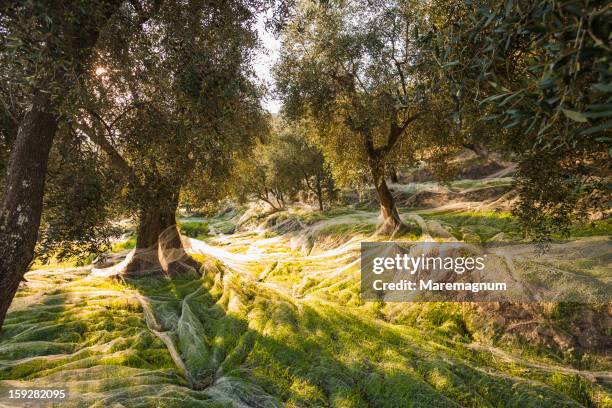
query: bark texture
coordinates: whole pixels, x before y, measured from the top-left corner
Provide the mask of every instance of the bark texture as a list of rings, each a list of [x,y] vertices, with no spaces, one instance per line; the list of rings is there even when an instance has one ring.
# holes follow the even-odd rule
[[[323,201],[323,193],[322,188],[321,177],[317,174],[316,181],[316,194],[318,201],[319,206],[319,210],[322,211],[324,210]]]
[[[375,186],[380,203],[380,212],[383,223],[379,231],[384,234],[391,234],[404,227],[396,207],[394,198],[386,183],[384,170],[376,165],[372,165],[372,174]]]
[[[199,274],[200,264],[188,255],[185,250],[176,224],[176,215],[179,194],[178,190],[170,191],[151,186],[150,191],[157,192],[140,211],[138,232],[135,252],[131,262],[127,265],[126,272],[127,276],[138,276],[153,273],[164,273],[176,275],[181,274]]]
[[[392,183],[399,183],[399,177],[396,169],[393,165],[390,169],[390,178]]]
[[[59,99],[52,98],[50,94],[41,90],[58,85],[69,87],[74,80],[71,75],[78,75],[82,73],[100,34],[101,29],[120,5],[123,0],[109,0],[99,2],[99,12],[77,19],[71,18],[70,3],[53,1],[45,3],[46,12],[54,23],[57,34],[63,36],[62,48],[57,50],[57,45],[50,43],[48,51],[59,59],[68,57],[68,61],[58,61],[58,66],[51,70],[52,74],[49,78],[43,79],[39,85],[39,91],[32,96],[30,109],[26,113],[20,124],[10,157],[6,180],[6,187],[0,210],[0,328],[3,323],[8,309],[23,277],[33,259],[41,217],[46,173],[49,155],[58,125],[58,117],[57,108],[65,91],[60,91]],[[67,69],[59,63],[71,62],[73,70]]]
[[[404,129],[396,126],[391,128],[387,144],[381,148],[375,148],[372,136],[369,134],[364,135],[365,146],[368,157],[368,162],[374,184],[380,203],[380,213],[382,220],[382,224],[378,231],[383,234],[392,234],[405,227],[402,222],[396,207],[395,200],[391,192],[388,187],[386,180],[387,172],[386,173],[385,159],[394,146]]]
[[[0,328],[2,325],[11,302],[25,273],[33,259],[41,217],[45,179],[49,154],[58,124],[58,119],[49,95],[40,91],[33,99],[32,106],[23,119],[18,131],[16,140],[12,151],[7,173],[5,194],[0,209]]]

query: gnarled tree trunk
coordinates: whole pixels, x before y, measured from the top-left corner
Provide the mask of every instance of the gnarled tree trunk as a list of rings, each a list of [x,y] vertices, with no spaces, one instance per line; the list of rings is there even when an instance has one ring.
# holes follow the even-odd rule
[[[372,174],[375,186],[380,203],[380,213],[383,223],[379,231],[384,234],[390,234],[395,232],[404,227],[396,207],[394,198],[386,183],[384,170],[381,165],[376,163],[371,165]]]
[[[151,184],[151,191],[155,192],[154,196],[144,204],[140,211],[138,232],[135,252],[132,259],[126,269],[126,274],[134,276],[152,273],[183,274],[199,274],[200,264],[188,255],[185,250],[176,224],[176,215],[179,194],[178,190],[167,190]]]
[[[25,116],[19,128],[16,140],[11,154],[6,181],[6,189],[0,209],[0,327],[2,326],[6,313],[24,275],[32,261],[40,223],[47,166],[50,151],[58,124],[58,118],[49,94],[40,92],[34,96],[32,106]]]
[[[375,148],[372,135],[368,133],[363,133],[364,146],[367,154],[369,166],[380,204],[382,224],[378,231],[383,234],[392,234],[400,230],[406,228],[402,222],[396,207],[394,198],[389,189],[386,181],[387,171],[386,173],[385,159],[395,144],[405,128],[413,119],[408,119],[402,128],[395,125],[391,126],[390,132],[386,146],[379,148]]]
[[[6,187],[0,210],[0,328],[3,323],[9,306],[16,293],[20,282],[32,261],[40,225],[46,172],[49,154],[58,125],[57,102],[47,93],[40,91],[33,94],[31,107],[21,122],[11,154],[6,180]],[[50,16],[54,24],[60,24],[59,31],[64,37],[64,44],[69,51],[69,56],[72,60],[74,71],[77,75],[83,70],[99,35],[101,29],[120,5],[123,0],[106,0],[99,3],[99,12],[77,19],[73,18],[70,2],[45,2],[45,14]],[[67,72],[58,66],[54,74],[55,80],[66,81]],[[60,54],[51,41],[48,46],[51,53]],[[49,85],[42,81],[41,88]]]

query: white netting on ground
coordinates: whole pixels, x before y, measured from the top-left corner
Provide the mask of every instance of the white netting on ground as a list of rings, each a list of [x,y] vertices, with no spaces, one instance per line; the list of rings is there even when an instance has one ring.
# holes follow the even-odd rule
[[[377,212],[358,211],[300,226],[303,230],[266,235],[267,231],[249,231],[203,241],[182,237],[183,248],[177,248],[173,231],[163,234],[157,251],[130,251],[109,268],[85,268],[32,271],[13,305],[0,342],[0,378],[15,378],[19,381],[0,381],[0,389],[14,386],[66,388],[72,397],[68,406],[121,407],[157,406],[246,407],[267,408],[283,406],[280,401],[315,389],[322,401],[364,401],[356,390],[367,393],[367,384],[356,385],[366,372],[369,380],[379,388],[386,375],[401,373],[396,382],[383,383],[390,388],[412,383],[409,395],[433,395],[437,401],[450,399],[456,389],[473,404],[487,388],[472,390],[463,383],[457,367],[470,366],[444,354],[448,345],[440,346],[427,339],[417,345],[421,332],[400,332],[406,328],[368,318],[369,312],[359,299],[359,249],[362,239],[378,239],[373,228],[361,228],[377,224]],[[557,274],[596,268],[608,242],[577,241],[553,248],[549,254],[538,258],[529,246],[519,247],[508,256],[498,256],[501,273],[515,275],[535,270],[544,279],[550,279],[538,266],[544,264],[555,268],[542,268]],[[183,249],[205,265],[201,276],[155,274],[136,278],[108,279],[122,274],[136,255],[144,263],[167,265],[185,260]],[[542,385],[476,368],[468,374],[477,377],[471,386],[492,384],[498,390],[541,394],[546,401],[572,401]],[[423,252],[422,242],[432,238],[455,241],[446,224],[415,215],[410,218],[422,227],[424,235],[414,246]],[[452,371],[441,388],[428,376]],[[551,366],[529,368],[543,376],[556,370]],[[310,352],[308,364],[299,368],[295,360]],[[350,349],[353,338],[364,346]],[[371,357],[384,349],[385,359]],[[281,371],[267,371],[277,363]],[[554,284],[564,285],[563,279],[556,279]],[[283,380],[289,384],[279,392]],[[327,339],[324,348],[318,340]]]

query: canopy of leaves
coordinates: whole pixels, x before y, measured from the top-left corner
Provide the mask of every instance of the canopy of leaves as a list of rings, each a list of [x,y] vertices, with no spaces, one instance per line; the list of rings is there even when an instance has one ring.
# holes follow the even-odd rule
[[[398,146],[398,141],[417,117],[426,115],[427,105],[437,82],[430,60],[429,49],[421,47],[427,20],[418,3],[394,1],[336,1],[323,4],[302,3],[284,33],[282,53],[275,72],[279,91],[284,100],[284,113],[290,118],[308,118],[316,130],[320,144],[333,167],[344,170],[344,174],[351,174],[354,180],[358,180],[371,159],[381,160]]]
[[[69,258],[82,260],[93,254],[101,253],[109,249],[112,240],[122,233],[116,222],[123,215],[121,202],[126,199],[121,176],[93,146],[67,132],[62,132],[53,150],[49,165],[41,228],[36,252],[38,260],[45,261],[55,258],[59,260]]]
[[[212,200],[223,194],[222,181],[228,174],[235,156],[247,151],[254,137],[266,127],[259,100],[260,90],[253,82],[252,56],[258,42],[254,27],[256,13],[273,4],[268,1],[207,1],[169,2],[144,0],[76,2],[64,5],[60,2],[16,2],[0,7],[0,69],[2,106],[1,114],[0,163],[3,169],[20,119],[33,92],[49,92],[60,103],[61,125],[51,157],[39,252],[44,256],[66,257],[101,248],[116,231],[109,222],[148,204],[162,190],[181,190],[182,185],[194,187],[193,179],[205,179],[208,188],[191,188],[199,191],[198,200]],[[93,54],[85,63],[77,64],[69,31],[76,24],[81,31],[94,27],[100,31]],[[112,13],[111,20],[98,18]]]
[[[610,40],[612,10],[608,1],[518,1],[508,0],[488,2],[471,1],[446,3],[444,9],[450,19],[440,20],[437,50],[441,65],[457,95],[462,98],[459,110],[472,108],[474,102],[479,103],[486,120],[501,123],[506,130],[485,137],[501,137],[501,144],[520,157],[519,188],[522,198],[517,211],[528,227],[532,227],[537,235],[543,236],[559,229],[566,231],[572,220],[605,210],[610,196],[609,182],[610,168],[610,134],[612,126],[612,74],[610,70],[612,51]]]
[[[162,4],[156,14],[140,26],[118,23],[101,38],[96,57],[95,69],[88,78],[87,87],[78,100],[79,108],[71,124],[76,134],[100,145],[113,163],[125,175],[131,186],[131,202],[139,208],[148,204],[162,190],[178,190],[195,175],[208,177],[211,195],[198,199],[215,198],[219,180],[228,173],[233,156],[247,149],[255,135],[266,128],[259,101],[259,89],[253,84],[251,72],[252,51],[256,46],[256,35],[253,29],[254,11],[248,2],[213,1],[191,3],[187,6],[170,2]],[[126,10],[126,18],[130,18],[130,10]]]
[[[335,199],[335,188],[333,179],[322,154],[318,148],[308,141],[306,134],[307,129],[298,123],[290,124],[277,122],[268,136],[255,146],[252,155],[239,161],[234,171],[233,184],[234,196],[241,201],[254,197],[264,201],[274,208],[278,209],[284,206],[287,201],[314,196],[317,200],[326,201],[331,201]]]

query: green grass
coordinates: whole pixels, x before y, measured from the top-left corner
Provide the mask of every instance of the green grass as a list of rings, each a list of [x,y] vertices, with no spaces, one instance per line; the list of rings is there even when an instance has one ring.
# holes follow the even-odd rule
[[[421,215],[425,219],[429,219],[438,221],[444,226],[459,240],[466,240],[475,239],[481,242],[485,242],[490,240],[498,234],[503,233],[507,239],[514,240],[520,239],[522,235],[519,222],[510,213],[500,212],[488,211],[486,212],[449,212],[429,213]]]
[[[136,238],[137,238],[135,234],[131,234],[126,240],[115,243],[112,247],[111,252],[119,252],[135,248],[136,244]]]
[[[247,392],[242,401],[268,400],[276,406],[313,407],[397,407],[397,401],[409,401],[414,406],[455,406],[538,407],[577,406],[602,399],[601,392],[580,377],[524,369],[499,363],[483,354],[464,348],[474,336],[466,310],[451,303],[406,304],[408,311],[391,318],[383,303],[345,306],[314,297],[297,301],[275,290],[236,275],[219,280],[230,271],[211,258],[199,257],[209,272],[201,279],[150,277],[119,282],[75,279],[49,295],[43,303],[10,313],[0,338],[0,379],[19,379],[36,382],[55,376],[62,379],[64,386],[80,387],[79,381],[68,377],[70,370],[117,367],[115,376],[94,386],[100,395],[129,405],[138,401],[138,388],[130,389],[131,384],[170,386],[197,401],[215,402],[203,391],[190,391],[163,342],[146,327],[142,306],[132,293],[145,296],[162,331],[169,335],[183,360],[193,383],[209,384],[213,379],[227,378]],[[308,265],[285,264],[267,277],[267,281],[289,284],[308,269]],[[312,294],[324,280],[312,278],[303,282],[302,292]],[[140,370],[138,377],[122,375],[126,369]],[[129,386],[120,394],[115,393],[116,385]],[[84,297],[74,295],[84,290],[92,294]],[[119,294],[115,296],[102,295],[102,290]],[[346,285],[339,293],[353,290]],[[238,392],[235,388],[230,393],[235,399]],[[520,377],[533,379],[529,383]]]
[[[502,178],[496,178],[488,179],[472,180],[468,179],[462,180],[458,180],[450,182],[450,187],[457,189],[487,188],[496,187],[508,187],[512,185],[513,179],[510,177],[506,177]]]
[[[207,222],[199,222],[191,221],[185,222],[179,222],[179,229],[182,234],[192,238],[196,238],[200,239],[205,238],[208,234],[210,229]]]
[[[265,233],[238,234],[217,244],[226,251],[233,269],[203,252],[195,257],[204,264],[202,278],[152,276],[127,279],[87,278],[87,271],[66,269],[29,274],[30,282],[19,291],[23,306],[10,312],[0,335],[0,393],[8,380],[23,380],[27,385],[68,387],[75,396],[74,405],[175,406],[227,407],[236,404],[266,407],[487,407],[547,407],[610,406],[611,386],[588,381],[585,376],[560,370],[578,365],[609,371],[609,360],[600,356],[566,354],[499,332],[485,316],[469,305],[457,303],[405,303],[363,302],[360,297],[358,250],[342,244],[350,237],[370,237],[375,231],[375,216],[345,208],[333,211],[278,214],[279,220],[296,217],[308,227],[318,245],[328,244],[330,255],[318,246],[314,256],[306,256],[291,244],[297,234]],[[427,220],[435,220],[462,237],[470,234],[484,242],[501,232],[515,240],[518,236],[518,224],[509,214],[493,212],[445,212],[422,215]],[[206,222],[186,221],[179,226],[185,235],[207,238],[208,244],[217,245],[215,236],[207,236],[210,226],[234,227],[231,220],[212,219]],[[542,314],[547,324],[569,325],[582,306],[560,302]],[[499,357],[490,350],[474,348],[472,344],[483,344],[512,355],[511,361]],[[117,251],[134,245],[134,237],[114,247]]]
[[[483,242],[487,242],[500,233],[504,234],[506,240],[522,240],[522,229],[519,220],[508,212],[484,211],[477,212],[457,211],[445,211],[443,212],[421,214],[424,219],[434,220],[439,222],[444,226],[459,240],[467,240],[474,239]],[[598,221],[576,225],[571,229],[570,236],[572,238],[598,236],[608,236],[612,235],[612,219],[605,219]],[[563,238],[560,236],[552,236],[558,239]]]
[[[593,222],[584,223],[580,225],[573,227],[570,233],[570,236],[575,237],[606,236],[612,236],[612,218],[608,218],[606,219]]]
[[[295,211],[291,214],[304,223],[309,225],[319,221],[331,219],[339,216],[351,214],[354,210],[344,207],[338,207],[320,211]]]
[[[358,234],[363,235],[369,235],[373,234],[376,230],[376,225],[372,223],[336,223],[327,225],[317,231],[318,235],[322,237],[331,237],[335,238],[344,237],[351,237]]]

